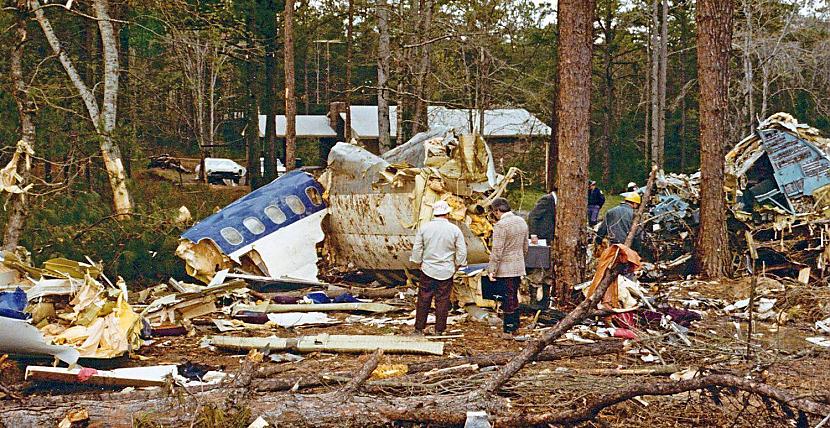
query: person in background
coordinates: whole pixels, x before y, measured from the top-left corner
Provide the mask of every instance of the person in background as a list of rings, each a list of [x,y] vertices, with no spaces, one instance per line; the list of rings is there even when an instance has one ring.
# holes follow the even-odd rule
[[[627,184],[626,191],[629,192],[636,192],[640,189],[639,188],[635,182],[630,182]]]
[[[448,215],[452,210],[446,201],[437,201],[432,206],[434,219],[420,228],[416,233],[410,261],[419,265],[421,271],[416,310],[415,335],[423,335],[433,298],[435,298],[435,335],[441,335],[445,332],[450,303],[450,294],[453,282],[453,276],[459,267],[466,265],[467,250],[465,241],[461,230],[447,219]]]
[[[633,192],[623,193],[624,201],[619,205],[609,210],[605,214],[604,219],[598,230],[596,240],[597,244],[607,237],[611,244],[624,244],[633,223],[635,212],[642,202],[639,193]],[[642,229],[638,228],[632,247],[636,252],[640,245],[642,234]]]
[[[547,245],[552,245],[554,235],[557,200],[556,186],[550,193],[546,194],[539,199],[534,207],[530,212],[528,217],[530,233],[537,236],[538,238],[547,240]]]
[[[503,326],[504,334],[513,335],[519,327],[520,321],[520,314],[518,310],[518,293],[521,277],[525,275],[525,257],[528,251],[528,225],[522,218],[512,213],[508,201],[503,198],[496,198],[491,205],[491,209],[498,222],[494,225],[492,247],[487,270],[489,279],[498,284],[504,295],[503,310],[504,315]]]
[[[589,181],[588,200],[588,221],[590,226],[592,227],[597,224],[600,211],[605,202],[605,197],[600,189],[596,188],[596,181]]]

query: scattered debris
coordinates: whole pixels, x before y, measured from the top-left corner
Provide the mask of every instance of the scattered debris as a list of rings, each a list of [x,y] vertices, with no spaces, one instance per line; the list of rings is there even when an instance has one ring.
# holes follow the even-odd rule
[[[360,336],[319,334],[315,336],[303,336],[296,338],[282,338],[274,336],[266,338],[251,338],[227,336],[210,336],[205,339],[206,345],[227,349],[247,350],[256,349],[279,350],[290,350],[304,353],[321,351],[338,352],[365,352],[380,349],[387,353],[406,353],[442,355],[444,343],[419,338],[402,336]]]

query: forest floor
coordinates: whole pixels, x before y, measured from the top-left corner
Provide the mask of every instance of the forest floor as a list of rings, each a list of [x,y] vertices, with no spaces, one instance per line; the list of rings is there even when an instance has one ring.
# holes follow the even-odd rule
[[[604,337],[602,319],[588,319],[546,349],[569,349],[590,342],[619,346],[599,355],[534,362],[526,366],[501,389],[499,396],[510,404],[505,414],[534,414],[563,412],[585,407],[592,400],[632,386],[671,381],[670,376],[730,374],[759,381],[776,388],[823,403],[830,403],[830,349],[808,342],[805,338],[823,336],[814,323],[830,316],[830,289],[771,278],[760,283],[758,299],[776,300],[755,324],[748,354],[746,311],[728,308],[749,295],[748,278],[712,283],[692,280],[647,284],[648,294],[661,304],[695,310],[703,318],[691,324],[685,341],[664,327],[640,325],[633,340]],[[55,425],[66,413],[60,405],[69,408],[90,407],[90,426],[116,426],[91,407],[95,401],[110,409],[130,400],[177,395],[180,404],[168,408],[151,404],[131,415],[132,426],[247,426],[264,410],[262,406],[274,397],[275,391],[253,391],[233,414],[210,414],[198,391],[174,386],[129,392],[120,387],[95,387],[80,382],[68,384],[34,382],[23,379],[27,365],[50,366],[49,359],[0,359],[0,426],[21,426],[8,419],[24,408],[39,414],[38,424]],[[517,353],[552,327],[541,325],[531,326],[535,313],[524,313],[519,335],[524,341],[501,338],[501,326],[473,320],[457,307],[450,315],[465,318],[448,326],[448,337],[438,339],[445,343],[443,356],[383,354],[379,367],[407,366],[456,359],[456,371],[401,374],[384,380],[370,379],[358,396],[366,400],[430,396],[451,400],[477,390],[495,373],[492,367],[464,367],[465,358],[502,352]],[[712,388],[664,396],[645,395],[605,409],[584,426],[622,427],[639,426],[668,427],[689,426],[756,427],[804,424],[795,409],[741,390]],[[95,362],[82,360],[81,365],[105,370],[114,368],[194,364],[234,376],[241,375],[254,355],[201,346],[204,337],[212,335],[296,337],[315,334],[410,335],[411,325],[369,325],[347,322],[348,313],[330,314],[342,323],[323,327],[271,328],[220,333],[211,321],[228,315],[216,314],[193,320],[193,328],[187,335],[155,338],[126,357]],[[370,359],[368,354],[317,352],[302,355],[302,361],[275,363],[267,358],[257,364],[256,384],[272,381],[288,382],[294,391],[279,390],[288,400],[335,392]],[[199,203],[211,206],[244,194],[246,187],[209,186],[187,191],[197,191]],[[403,307],[391,318],[413,320],[415,296],[405,292],[403,300],[394,300]],[[530,189],[521,199],[521,208],[530,209],[541,192]],[[606,209],[618,205],[619,195],[607,195]],[[147,171],[138,171],[139,180],[159,180]],[[806,419],[814,427],[822,418],[811,414]],[[283,420],[282,426],[317,425]],[[435,424],[407,423],[402,426],[439,426]],[[170,413],[178,413],[178,423],[170,423]],[[45,403],[54,403],[53,413]],[[185,406],[195,400],[199,406]]]
[[[501,396],[509,398],[513,412],[558,412],[580,407],[589,399],[637,384],[668,380],[668,375],[691,371],[702,373],[727,373],[760,380],[801,397],[826,397],[830,387],[830,352],[804,339],[817,334],[812,323],[804,319],[793,319],[781,324],[765,321],[755,322],[751,356],[746,354],[746,323],[713,307],[701,310],[704,319],[693,324],[688,333],[690,343],[686,344],[658,328],[637,330],[638,339],[625,342],[624,351],[602,355],[533,363],[527,366],[502,389]],[[739,391],[711,390],[660,397],[644,396],[607,409],[585,426],[641,426],[646,424],[656,427],[693,426],[780,426],[795,420],[790,409]],[[222,333],[207,322],[194,321],[193,332],[186,336],[157,338],[136,351],[132,357],[107,362],[98,368],[192,363],[230,374],[237,373],[248,357],[243,353],[200,347],[203,336],[219,334],[290,337],[323,333],[337,334],[408,335],[413,327],[396,325],[374,326],[347,323],[345,314],[334,314],[344,323],[325,327],[280,328]],[[497,352],[519,352],[526,342],[500,338],[500,327],[468,319],[449,326],[443,356],[383,355],[380,366],[422,363],[454,357],[482,355]],[[328,374],[332,377],[324,384],[299,389],[299,394],[317,394],[338,390],[347,379],[336,377],[357,372],[367,359],[367,355],[318,352],[303,355],[303,361],[282,363],[263,362],[258,365],[268,371],[268,379],[311,379]],[[415,396],[429,394],[456,398],[479,388],[493,371],[473,368],[444,374],[417,373],[402,377],[406,386],[374,387],[361,396]],[[0,384],[22,396],[16,406],[25,406],[27,401],[62,396],[71,402],[74,398],[113,397],[122,389],[26,382],[23,378],[25,366],[36,362],[17,360],[4,362]],[[651,288],[653,292],[671,300],[688,298],[689,292],[699,300],[730,302],[746,292],[746,281],[719,284],[690,282]],[[585,326],[573,337],[559,340],[554,347],[587,342],[612,343],[621,339],[593,337]],[[530,328],[532,314],[525,314],[519,334],[530,338],[540,336],[548,327]],[[145,414],[134,415],[134,420],[152,421],[156,413],[164,413],[164,409],[148,408]],[[396,316],[405,319],[413,319],[414,297],[408,296],[406,309]],[[238,422],[215,426],[248,426]],[[252,414],[243,418],[248,423],[258,415]],[[659,357],[645,362],[646,354]],[[464,311],[457,309],[450,315],[462,315]],[[814,303],[818,306],[830,305],[828,301]],[[815,425],[819,420],[814,417],[809,420]]]

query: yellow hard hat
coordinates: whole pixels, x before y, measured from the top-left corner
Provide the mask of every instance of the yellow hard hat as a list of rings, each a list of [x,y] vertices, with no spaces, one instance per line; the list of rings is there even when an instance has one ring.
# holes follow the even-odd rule
[[[636,192],[628,192],[623,195],[625,201],[634,203],[639,204],[643,203],[640,194]]]

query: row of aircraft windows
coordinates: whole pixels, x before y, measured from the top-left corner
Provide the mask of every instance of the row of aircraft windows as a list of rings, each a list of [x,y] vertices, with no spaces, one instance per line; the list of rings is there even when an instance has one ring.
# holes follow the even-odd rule
[[[285,213],[275,204],[271,204],[265,207],[264,212],[265,216],[272,222],[277,225],[284,223],[287,219]],[[243,236],[238,230],[233,227],[226,227],[220,230],[220,235],[230,244],[235,246],[241,244],[244,240]],[[246,217],[242,222],[244,227],[251,233],[255,235],[259,235],[265,232],[266,228],[262,221],[255,217]],[[294,195],[286,196],[283,201],[294,214],[299,215],[303,214],[306,210],[305,206],[300,198]],[[319,206],[323,203],[322,198],[317,188],[313,187],[309,187],[304,191],[313,205]]]

